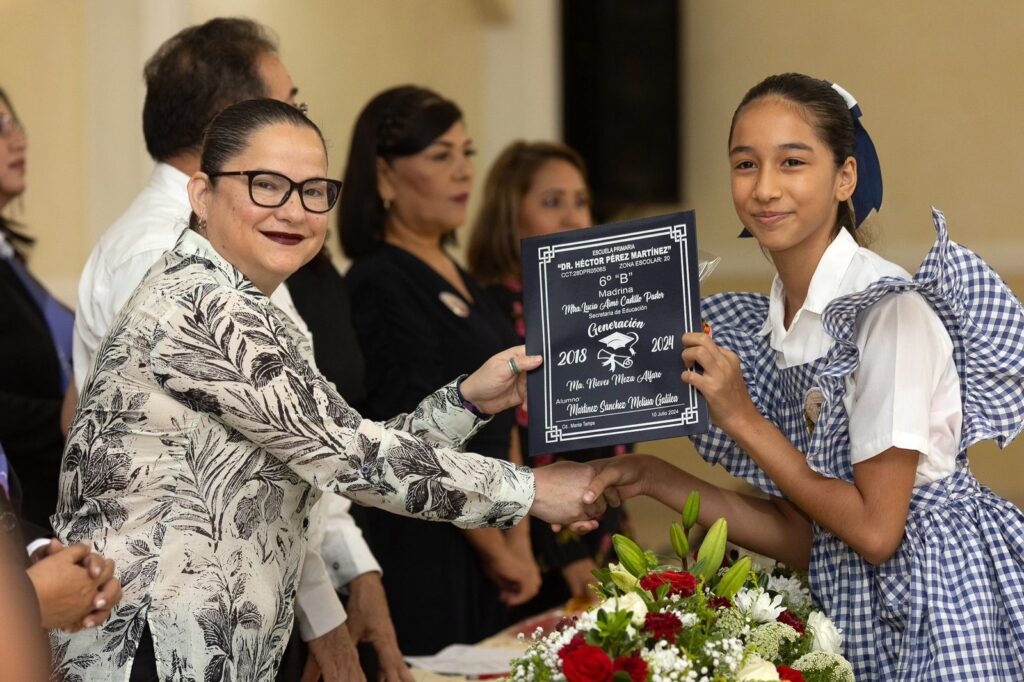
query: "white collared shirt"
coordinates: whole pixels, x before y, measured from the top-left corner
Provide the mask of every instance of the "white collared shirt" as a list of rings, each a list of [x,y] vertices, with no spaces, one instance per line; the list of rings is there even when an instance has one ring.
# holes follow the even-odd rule
[[[952,359],[952,343],[938,316],[918,293],[888,295],[859,316],[854,338],[863,362],[848,380],[844,402],[849,418],[852,463],[868,460],[892,447],[914,450],[920,453],[915,484],[916,488],[954,473],[962,421],[959,379]],[[768,335],[780,369],[811,362],[825,355],[834,341],[822,326],[821,315],[831,301],[841,296],[863,290],[884,276],[911,279],[909,273],[870,250],[859,247],[851,234],[843,229],[826,249],[813,275],[803,306],[794,316],[788,329],[784,326],[785,294],[781,279],[776,275],[771,291],[768,316],[761,332]]]
[[[175,243],[188,222],[191,210],[187,189],[189,176],[168,164],[157,163],[147,185],[128,208],[102,236],[90,255],[79,282],[78,301],[74,328],[73,353],[76,385],[82,388],[100,343],[118,313],[150,269]],[[309,544],[297,597],[296,609],[301,635],[306,641],[327,633],[345,620],[345,613],[334,591],[334,585],[344,585],[363,573],[381,570],[349,512],[351,501],[338,495],[324,495],[310,515]],[[280,285],[270,300],[290,318],[308,339],[310,332],[296,309],[286,286]]]

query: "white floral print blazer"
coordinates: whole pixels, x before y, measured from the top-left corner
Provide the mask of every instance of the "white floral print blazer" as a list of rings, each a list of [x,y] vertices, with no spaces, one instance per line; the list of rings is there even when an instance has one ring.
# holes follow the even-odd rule
[[[116,563],[125,596],[108,621],[98,629],[52,633],[55,677],[67,680],[127,680],[143,626],[150,626],[161,680],[272,680],[293,624],[292,606],[303,555],[308,510],[323,490],[397,513],[469,527],[514,525],[529,511],[536,489],[529,469],[458,450],[483,423],[463,408],[454,382],[426,397],[413,413],[380,423],[362,419],[316,370],[309,342],[277,308],[199,234],[186,229],[176,244],[149,272],[104,339],[83,391],[63,459],[59,507],[52,520],[61,542],[87,542]]]

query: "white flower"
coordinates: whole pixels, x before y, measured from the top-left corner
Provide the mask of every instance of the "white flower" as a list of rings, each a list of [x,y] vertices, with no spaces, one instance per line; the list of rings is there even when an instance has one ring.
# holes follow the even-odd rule
[[[761,658],[755,654],[749,656],[741,669],[737,673],[737,682],[772,682],[781,680],[774,664]]]
[[[643,626],[645,621],[645,617],[648,611],[646,604],[640,596],[634,592],[631,592],[621,596],[609,599],[602,603],[600,607],[609,613],[620,611],[629,611],[632,615],[632,622],[638,626]]]
[[[812,651],[821,651],[836,654],[841,654],[842,635],[832,622],[822,613],[814,610],[807,618],[807,625],[813,634]]]
[[[767,589],[781,594],[794,608],[803,608],[811,604],[810,594],[806,587],[797,578],[786,576],[769,576],[767,583]]]
[[[782,603],[782,597],[777,595],[773,598],[763,591],[743,588],[733,599],[734,605],[740,612],[756,622],[774,622],[782,612],[786,610]]]

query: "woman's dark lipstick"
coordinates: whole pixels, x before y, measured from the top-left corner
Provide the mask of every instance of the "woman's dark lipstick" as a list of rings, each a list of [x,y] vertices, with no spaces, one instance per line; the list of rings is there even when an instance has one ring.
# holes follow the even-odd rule
[[[288,246],[297,245],[306,238],[301,235],[292,233],[269,231],[265,232],[261,232],[262,235],[276,243]]]

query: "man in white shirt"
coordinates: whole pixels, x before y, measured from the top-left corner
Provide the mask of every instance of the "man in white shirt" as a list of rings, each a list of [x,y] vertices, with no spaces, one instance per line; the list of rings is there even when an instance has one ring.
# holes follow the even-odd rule
[[[142,117],[147,149],[157,163],[148,184],[94,247],[80,279],[73,348],[76,385],[82,388],[101,341],[116,316],[151,266],[175,243],[191,212],[187,191],[189,176],[199,170],[201,137],[207,123],[224,107],[249,98],[268,97],[295,104],[296,88],[278,56],[275,42],[261,25],[246,19],[215,19],[183,30],[164,43],[147,63],[144,73],[148,88]],[[382,586],[379,567],[349,513],[349,501],[336,495],[324,495],[312,517],[307,551],[295,606],[299,629],[326,680],[362,680],[352,640],[371,642],[377,650],[382,675],[391,682],[412,681],[398,648]],[[292,302],[286,286],[282,284],[270,299],[309,335]],[[350,591],[349,614],[342,607],[335,589]],[[284,669],[278,679],[298,676]]]

